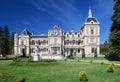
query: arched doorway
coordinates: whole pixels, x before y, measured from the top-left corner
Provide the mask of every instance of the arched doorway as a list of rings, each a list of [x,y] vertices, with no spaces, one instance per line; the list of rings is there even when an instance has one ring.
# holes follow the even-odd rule
[[[25,57],[26,57],[26,51],[23,47],[22,49],[22,56]]]

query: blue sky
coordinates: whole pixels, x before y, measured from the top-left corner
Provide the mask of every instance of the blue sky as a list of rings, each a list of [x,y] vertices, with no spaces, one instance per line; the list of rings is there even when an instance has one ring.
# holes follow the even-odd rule
[[[26,28],[30,31],[35,33],[36,34],[41,34],[43,31],[46,35],[48,31],[48,30],[52,28],[54,24],[60,25],[61,28],[65,30],[63,31],[69,31],[72,29],[76,30],[74,31],[79,31],[86,19],[88,15],[88,9],[91,8],[93,16],[94,17],[96,17],[101,24],[100,26],[101,32],[101,43],[105,43],[103,42],[108,39],[109,34],[109,30],[112,23],[111,19],[110,19],[113,13],[113,8],[114,4],[113,0],[0,0],[0,26],[3,26],[7,24],[9,26],[10,32],[16,32],[20,34],[23,30],[25,28]]]

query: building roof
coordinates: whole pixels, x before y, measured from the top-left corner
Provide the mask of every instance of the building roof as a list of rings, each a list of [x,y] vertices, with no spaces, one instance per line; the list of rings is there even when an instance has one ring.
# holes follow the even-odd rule
[[[47,35],[43,36],[37,35],[33,35],[29,37],[34,38],[48,38],[48,36]]]
[[[97,22],[98,22],[97,19],[92,17],[93,18],[87,18],[86,22],[92,22],[90,21]]]
[[[22,33],[24,35],[29,35],[27,36],[33,35],[26,29],[24,29]]]
[[[91,8],[90,10],[89,8],[88,16],[87,20],[85,22],[89,23],[93,21],[93,22],[98,23],[97,19],[92,16]]]

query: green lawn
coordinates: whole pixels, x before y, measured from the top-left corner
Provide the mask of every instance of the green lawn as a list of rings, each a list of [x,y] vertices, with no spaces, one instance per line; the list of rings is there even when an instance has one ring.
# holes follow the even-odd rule
[[[87,72],[88,80],[88,82],[120,82],[120,67],[116,66],[115,67],[115,72],[113,73],[108,73],[107,74],[106,69],[108,65],[104,64],[102,65],[98,63],[89,63],[73,61],[65,61],[49,62],[14,62],[11,60],[7,61],[0,61],[0,73],[6,73],[14,75],[21,76],[25,77],[26,81],[27,82],[80,82],[78,78],[78,76],[79,72],[84,70],[85,71]]]

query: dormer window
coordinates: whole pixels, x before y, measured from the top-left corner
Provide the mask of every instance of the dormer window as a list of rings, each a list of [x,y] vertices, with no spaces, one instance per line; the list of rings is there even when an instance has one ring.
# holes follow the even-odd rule
[[[67,36],[68,37],[69,37],[68,33]]]
[[[79,33],[78,36],[79,37],[80,37]]]
[[[74,34],[71,36],[74,37]]]

